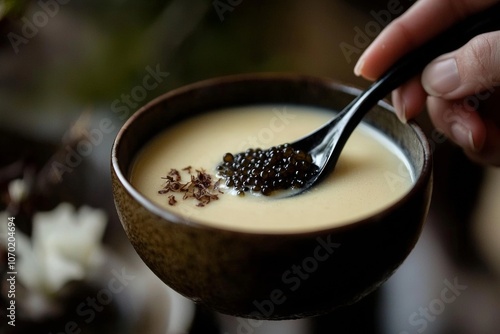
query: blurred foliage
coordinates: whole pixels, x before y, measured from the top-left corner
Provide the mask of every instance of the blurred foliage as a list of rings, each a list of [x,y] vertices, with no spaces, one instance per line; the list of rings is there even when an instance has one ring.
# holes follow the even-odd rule
[[[74,0],[60,7],[58,14],[51,18],[47,25],[39,28],[39,32],[25,44],[19,45],[20,53],[15,55],[10,44],[4,45],[4,49],[10,56],[3,64],[11,63],[5,68],[1,78],[5,85],[0,84],[0,95],[7,98],[4,103],[17,106],[21,109],[33,108],[30,104],[36,102],[38,108],[44,105],[57,105],[49,108],[53,111],[59,107],[67,109],[67,104],[85,105],[108,104],[141,83],[146,73],[145,67],[158,67],[171,74],[157,89],[148,93],[149,100],[167,90],[193,81],[226,74],[272,70],[285,70],[292,67],[284,55],[275,53],[279,44],[273,41],[274,33],[286,30],[277,18],[282,17],[288,7],[282,0],[271,4],[260,0],[253,6],[247,6],[243,3],[227,13],[223,22],[211,3],[204,0],[180,0],[139,2],[131,0],[84,1]],[[31,1],[20,18],[9,19],[10,26],[6,32],[13,32],[22,37],[25,20],[31,21],[35,12],[42,10],[37,1]],[[264,11],[258,3],[266,5]],[[30,99],[25,98],[29,91]]]
[[[257,5],[246,7],[244,2],[232,12],[226,12],[223,23],[213,9],[208,13],[203,25],[180,49],[175,60],[180,76],[185,80],[190,82],[217,76],[247,72],[274,71],[287,71],[293,68],[291,54],[286,52],[280,52],[284,44],[293,43],[293,27],[286,21],[287,13],[293,7],[282,1],[266,2],[264,10],[262,1],[257,1]]]
[[[225,12],[225,21],[221,20],[211,3],[204,0],[174,1],[162,2],[163,7],[149,4],[140,8],[133,5],[120,6],[120,15],[113,14],[113,10],[101,4],[92,9],[92,14],[98,7],[97,14],[91,17],[98,29],[99,34],[92,39],[93,50],[74,70],[75,75],[86,74],[70,81],[77,86],[73,88],[81,96],[90,100],[102,99],[119,96],[141,82],[145,72],[145,66],[155,66],[159,64],[162,69],[171,73],[167,81],[154,93],[159,94],[166,90],[194,81],[227,74],[273,70],[286,70],[292,67],[283,54],[276,54],[277,46],[275,33],[286,29],[276,19],[283,15],[288,7],[283,2],[267,3],[264,11],[261,6],[247,6],[243,3],[231,12]]]
[[[13,124],[18,123],[12,112],[51,117],[66,116],[91,106],[110,111],[112,102],[141,84],[147,72],[145,67],[158,68],[171,74],[155,89],[147,92],[147,96],[138,104],[143,104],[168,90],[196,81],[228,74],[269,71],[293,71],[307,74],[351,78],[352,72],[343,59],[332,59],[332,55],[342,56],[337,47],[339,41],[347,38],[343,29],[352,30],[352,17],[338,17],[335,13],[339,10],[350,10],[344,1],[315,1],[316,5],[295,1],[276,0],[271,2],[263,0],[243,1],[221,16],[210,0],[179,0],[138,2],[134,0],[72,0],[61,6],[58,11],[26,44],[19,45],[20,52],[16,54],[6,37],[0,53],[0,111]],[[34,13],[43,10],[37,0],[25,0],[28,4],[21,16],[8,19],[8,26],[3,29],[4,36],[11,32],[22,35],[24,25],[33,18]]]
[[[0,20],[8,16],[16,16],[21,14],[24,10],[28,1],[29,0],[0,0]]]
[[[18,16],[10,16],[3,21],[2,32],[5,38],[2,45],[0,75],[0,113],[13,110],[28,111],[32,109],[49,109],[51,113],[70,109],[71,105],[81,106],[107,104],[141,84],[148,66],[154,68],[159,65],[162,70],[168,71],[167,64],[180,45],[188,38],[192,31],[203,19],[211,4],[203,0],[184,0],[158,1],[154,0],[143,3],[130,0],[109,0],[105,1],[89,0],[74,0],[60,6],[55,15],[50,16],[47,24],[37,27],[33,36],[25,37],[26,22],[33,22],[34,15],[43,10],[37,1],[31,1]],[[8,37],[9,33],[25,38],[26,43],[19,43],[17,52]],[[148,93],[150,99],[159,94],[160,91]],[[164,84],[160,89],[165,90]]]

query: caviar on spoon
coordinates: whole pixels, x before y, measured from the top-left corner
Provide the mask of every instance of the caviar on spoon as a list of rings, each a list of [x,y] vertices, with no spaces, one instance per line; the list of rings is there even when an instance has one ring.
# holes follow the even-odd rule
[[[265,150],[257,149],[249,149],[245,152],[234,155],[230,153],[226,153],[223,157],[223,162],[217,166],[218,176],[224,179],[226,186],[234,188],[238,195],[243,195],[247,192],[251,192],[255,194],[269,195],[276,190],[299,189],[305,186],[309,180],[317,174],[319,169],[313,162],[312,155],[302,150],[295,150],[290,144],[285,144]]]
[[[293,196],[313,186],[326,175],[334,169],[341,152],[348,138],[368,111],[382,99],[399,86],[422,71],[425,66],[438,56],[457,49],[462,46],[475,36],[492,31],[500,30],[500,2],[482,11],[459,22],[403,57],[396,63],[365,91],[357,97],[331,120],[325,125],[312,133],[293,143],[283,145],[266,150],[250,150],[236,155],[226,154],[223,159],[223,163],[219,165],[219,175],[226,179],[226,186],[234,187],[239,194],[249,191],[259,192],[265,195],[269,195],[276,190],[290,190],[285,196]]]

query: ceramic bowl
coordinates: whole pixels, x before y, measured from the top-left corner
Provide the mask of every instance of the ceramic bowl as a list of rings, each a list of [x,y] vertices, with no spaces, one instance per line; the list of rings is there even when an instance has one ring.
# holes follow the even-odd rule
[[[420,234],[430,201],[432,184],[431,152],[426,138],[418,126],[412,122],[405,124],[400,123],[389,104],[381,102],[366,115],[363,121],[383,131],[406,155],[415,173],[415,182],[411,190],[395,204],[371,217],[344,226],[314,231],[283,234],[233,231],[206,226],[201,222],[187,220],[154,204],[138,192],[129,182],[129,173],[135,156],[153,136],[184,119],[216,109],[254,104],[295,104],[339,110],[349,103],[359,91],[328,79],[282,74],[256,74],[218,78],[194,84],[171,91],[157,98],[136,112],[119,131],[112,150],[112,182],[116,208],[128,238],[142,259],[156,275],[177,292],[216,311],[236,316],[259,319],[290,319],[323,314],[343,305],[354,303],[380,286],[406,258],[414,246]],[[295,266],[307,265],[315,272],[294,271]]]

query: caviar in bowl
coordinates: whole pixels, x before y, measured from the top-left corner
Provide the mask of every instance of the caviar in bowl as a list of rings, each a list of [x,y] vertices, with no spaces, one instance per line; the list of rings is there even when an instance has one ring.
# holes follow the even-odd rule
[[[131,181],[137,158],[148,144],[163,133],[180,130],[188,122],[199,117],[215,117],[218,111],[228,108],[257,105],[283,105],[321,108],[333,111],[342,109],[359,91],[325,79],[294,75],[261,74],[237,76],[214,79],[187,86],[164,94],[136,112],[121,129],[114,143],[112,154],[112,177],[116,208],[128,238],[143,260],[160,279],[184,296],[220,312],[237,316],[262,319],[286,319],[317,315],[331,311],[340,306],[355,302],[381,285],[405,259],[417,241],[428,209],[432,184],[431,153],[425,137],[416,124],[400,124],[388,103],[382,102],[367,114],[363,123],[384,133],[388,143],[397,148],[407,161],[414,177],[410,189],[389,205],[369,215],[341,224],[327,224],[335,214],[334,209],[324,217],[326,224],[311,227],[311,219],[302,219],[308,228],[291,230],[270,228],[276,218],[267,219],[256,210],[244,216],[255,221],[254,229],[238,228],[239,214],[225,214],[234,225],[222,225],[209,221],[208,213],[232,194],[224,193],[218,201],[200,209],[207,209],[200,217],[157,204]],[[214,161],[222,160],[225,151],[223,142],[205,137],[205,141],[193,143],[194,147],[206,145],[221,145],[221,151]],[[292,206],[307,216],[311,208],[299,194]],[[243,128],[250,126],[250,121],[246,124],[234,124]],[[238,200],[254,200],[248,195]],[[289,128],[283,128],[282,133],[288,133]],[[348,173],[339,166],[339,172]]]

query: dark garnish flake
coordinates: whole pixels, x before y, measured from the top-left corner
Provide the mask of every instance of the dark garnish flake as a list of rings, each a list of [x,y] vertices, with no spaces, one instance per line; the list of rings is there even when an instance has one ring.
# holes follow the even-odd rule
[[[203,169],[195,169],[196,174],[193,174],[191,165],[182,169],[182,171],[189,173],[189,181],[183,182],[181,174],[178,169],[171,169],[163,178],[165,181],[162,187],[157,194],[164,195],[168,194],[168,204],[172,206],[178,203],[175,193],[182,194],[182,200],[186,200],[191,198],[196,200],[196,206],[203,207],[213,201],[219,199],[218,195],[223,193],[219,187],[221,179],[214,180],[214,178]]]

